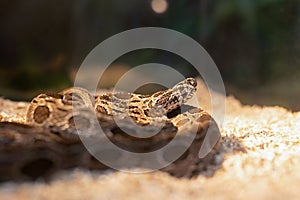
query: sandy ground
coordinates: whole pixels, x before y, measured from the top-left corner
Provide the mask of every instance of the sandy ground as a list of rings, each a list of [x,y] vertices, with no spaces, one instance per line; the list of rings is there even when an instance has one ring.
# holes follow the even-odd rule
[[[22,183],[7,182],[0,186],[0,199],[257,199],[299,199],[300,173],[300,112],[293,113],[281,107],[266,107],[242,105],[232,97],[226,97],[226,113],[225,120],[221,129],[224,160],[219,170],[211,177],[200,175],[191,179],[179,179],[162,172],[157,172],[142,174],[134,174],[119,172],[91,172],[78,169],[60,174],[51,183],[45,183],[41,181]],[[2,99],[2,113],[0,109],[0,118],[5,119],[9,118],[3,111],[5,101]],[[22,120],[18,115],[16,119]]]

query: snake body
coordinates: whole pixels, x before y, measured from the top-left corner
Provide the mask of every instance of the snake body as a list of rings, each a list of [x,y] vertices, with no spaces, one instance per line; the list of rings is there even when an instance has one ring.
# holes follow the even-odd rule
[[[51,174],[59,169],[66,169],[72,167],[82,167],[90,169],[108,169],[105,165],[93,158],[82,145],[78,136],[87,137],[95,137],[98,122],[106,135],[112,142],[127,150],[135,152],[149,152],[167,144],[178,134],[182,137],[189,137],[191,130],[196,130],[196,136],[189,148],[180,158],[162,170],[178,177],[190,177],[204,170],[210,164],[214,162],[216,153],[220,147],[220,141],[213,145],[213,149],[205,158],[199,159],[198,154],[209,127],[219,136],[219,130],[213,118],[205,111],[200,108],[184,105],[195,94],[197,84],[196,79],[188,78],[169,89],[157,92],[151,95],[145,95],[130,93],[114,93],[110,92],[95,96],[91,95],[86,89],[76,87],[70,88],[58,93],[48,94],[40,94],[31,101],[26,114],[26,125],[18,125],[15,133],[6,126],[16,126],[0,124],[0,142],[5,143],[0,149],[0,163],[3,171],[0,167],[0,180],[15,179],[32,179]],[[125,133],[123,129],[139,134],[160,127],[158,134],[144,138],[134,137]],[[40,167],[35,165],[43,160],[49,162]],[[33,172],[43,167],[47,169],[39,173]],[[8,152],[4,158],[1,152]],[[12,165],[14,169],[9,169],[7,165]],[[48,169],[51,163],[54,169]],[[15,159],[22,155],[22,159]],[[101,137],[96,140],[101,141]]]

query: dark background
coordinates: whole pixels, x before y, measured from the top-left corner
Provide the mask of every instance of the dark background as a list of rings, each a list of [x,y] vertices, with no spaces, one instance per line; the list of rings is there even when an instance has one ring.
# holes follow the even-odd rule
[[[170,28],[181,32],[191,37],[197,41],[205,48],[217,65],[222,75],[228,94],[232,94],[246,104],[280,105],[293,110],[300,110],[300,0],[166,0],[54,0],[1,0],[0,5],[0,95],[9,98],[19,100],[28,100],[38,93],[47,90],[57,91],[72,85],[72,75],[80,65],[87,54],[98,44],[109,37],[120,32],[133,28],[150,26]],[[169,53],[152,50],[146,50],[130,53],[117,60],[116,63],[132,66],[150,62],[159,62],[174,67],[187,66],[186,62]],[[167,3],[167,9],[161,13],[157,13],[152,5],[156,3],[160,5]]]

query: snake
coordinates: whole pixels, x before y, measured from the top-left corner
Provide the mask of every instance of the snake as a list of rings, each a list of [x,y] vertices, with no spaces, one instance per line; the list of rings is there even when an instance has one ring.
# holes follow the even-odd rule
[[[207,169],[208,165],[213,165],[216,161],[216,156],[220,148],[220,133],[216,123],[209,113],[198,107],[191,106],[186,104],[195,94],[197,90],[197,81],[193,78],[188,78],[167,89],[149,95],[123,92],[107,92],[93,96],[88,90],[78,87],[69,88],[57,93],[42,93],[33,98],[28,107],[26,115],[26,124],[0,123],[0,140],[1,144],[0,151],[0,181],[13,180],[34,180],[41,177],[46,178],[52,177],[57,171],[77,167],[100,170],[109,169],[109,167],[102,163],[87,151],[81,141],[82,137],[102,142],[101,138],[106,137],[112,142],[125,150],[140,153],[151,152],[169,144],[176,135],[182,138],[191,137],[192,133],[197,133],[189,147],[178,159],[160,170],[177,177],[192,177]],[[219,139],[211,142],[212,150],[203,158],[199,158],[198,154],[205,138],[210,134]],[[159,130],[155,135],[151,135],[153,130]],[[165,152],[164,158],[168,159],[168,152]],[[99,126],[104,134],[99,134]]]

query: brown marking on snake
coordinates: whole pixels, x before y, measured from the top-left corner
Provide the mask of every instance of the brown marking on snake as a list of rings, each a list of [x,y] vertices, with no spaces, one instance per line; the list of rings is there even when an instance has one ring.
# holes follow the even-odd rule
[[[103,113],[108,115],[108,113],[105,107],[100,105],[96,105],[98,106],[96,108],[98,112]]]
[[[34,110],[33,117],[35,122],[39,124],[43,123],[46,119],[48,119],[50,115],[50,111],[48,107],[46,106],[39,106]]]

